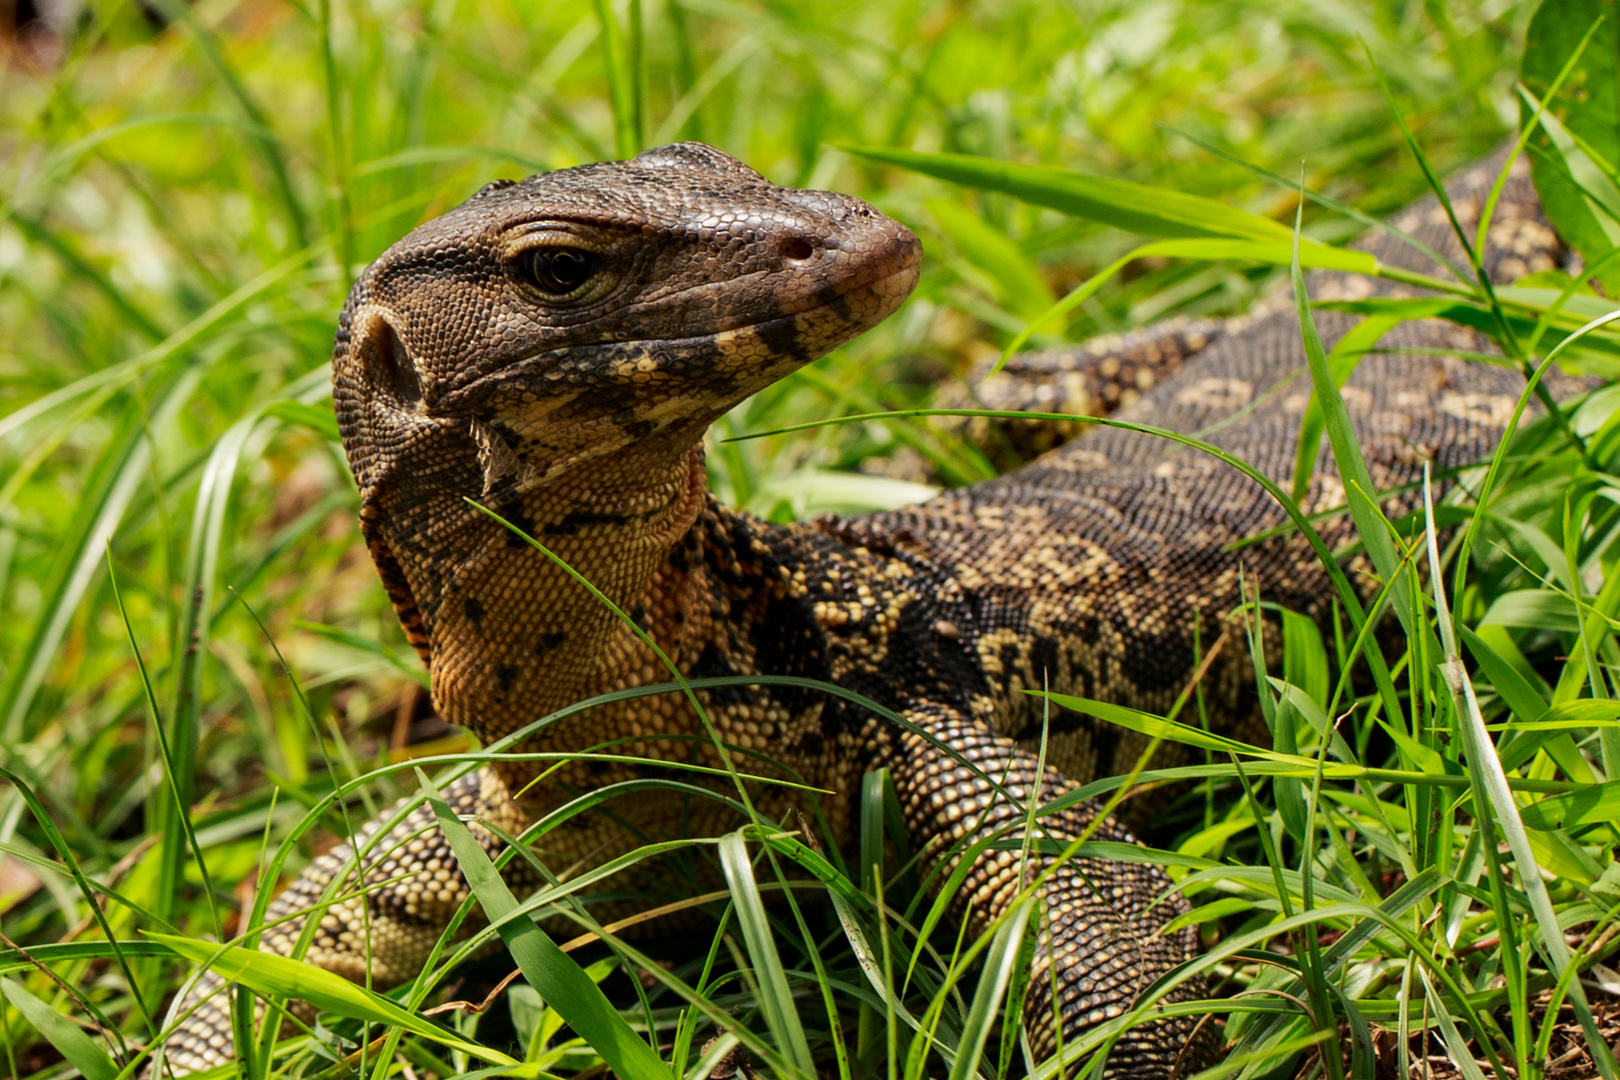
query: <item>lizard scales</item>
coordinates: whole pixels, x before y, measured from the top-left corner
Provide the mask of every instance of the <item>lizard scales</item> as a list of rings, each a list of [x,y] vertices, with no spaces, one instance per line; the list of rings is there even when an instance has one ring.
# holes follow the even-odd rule
[[[362,494],[361,529],[407,635],[430,669],[436,708],[487,742],[590,695],[667,681],[667,670],[638,637],[562,569],[466,501],[476,499],[547,546],[633,617],[687,676],[790,674],[838,683],[897,711],[930,739],[880,720],[843,700],[792,687],[758,686],[704,691],[708,713],[729,745],[785,761],[804,782],[838,793],[825,803],[836,840],[846,841],[863,772],[890,766],[913,839],[935,857],[992,829],[1019,830],[1024,800],[1049,801],[1084,780],[1128,768],[1143,744],[1130,733],[1068,717],[1054,724],[1044,776],[1031,749],[1041,715],[1024,690],[1041,687],[1162,710],[1193,671],[1193,620],[1210,629],[1238,600],[1238,560],[1224,546],[1283,520],[1257,487],[1213,460],[1127,431],[1097,431],[1000,478],[894,513],[779,527],[722,506],[705,489],[701,439],[706,426],[739,400],[876,324],[898,307],[916,281],[921,249],[910,232],[850,196],[777,187],[738,161],[700,144],[674,144],[636,157],[496,184],[392,246],[359,279],[341,316],[334,355],[334,399],[345,448]],[[1024,1013],[1038,1057],[1065,1041],[1128,1010],[1151,981],[1194,954],[1194,931],[1159,932],[1186,908],[1160,869],[1087,858],[1057,870],[1044,894],[1050,932],[1042,940]],[[1191,432],[1281,387],[1274,401],[1210,437],[1286,483],[1304,399],[1282,385],[1303,363],[1291,310],[1279,303],[1145,354],[1164,377],[1120,415]],[[428,812],[421,809],[387,828],[376,820],[360,831],[371,891],[325,911],[305,959],[361,981],[383,986],[413,976],[467,890]],[[1490,448],[1521,384],[1517,373],[1441,355],[1368,356],[1345,393],[1379,486],[1408,481],[1427,459],[1443,467],[1474,461]],[[615,751],[649,761],[720,763],[686,701],[661,694],[595,708],[547,727],[523,748],[577,753],[619,738]],[[737,822],[718,802],[653,793],[548,831],[537,848],[552,867],[608,858],[654,837],[721,832]],[[627,763],[573,761],[515,800],[535,772],[533,762],[506,762],[457,783],[451,803],[515,832],[584,791],[643,773]],[[1270,599],[1321,615],[1326,579],[1303,542],[1281,537],[1243,552]],[[1512,274],[1551,267],[1560,249],[1520,176],[1500,206],[1492,241]],[[1186,1069],[1190,1018],[1140,1025],[1113,1047],[1110,1073],[1148,1078]],[[180,1072],[214,1066],[230,1056],[229,1018],[216,994],[170,1039],[169,1059]],[[1250,661],[1232,648],[1205,675],[1212,717],[1228,732],[1257,724]],[[980,926],[1018,891],[1017,853],[992,851],[978,859],[962,892]],[[272,920],[311,906],[353,857],[347,844],[319,859],[271,906]],[[1432,322],[1403,326],[1391,340],[1406,349],[1486,349],[1469,332]],[[1098,807],[1087,802],[1043,817],[1044,835],[1071,839],[1091,824]],[[1422,203],[1402,225],[1444,250],[1449,234]],[[1335,471],[1323,451],[1310,505],[1342,504]],[[296,918],[268,930],[261,947],[290,954],[304,925]],[[1478,169],[1454,189],[1466,217],[1490,181]],[[766,784],[755,793],[762,817],[778,818],[795,803]],[[1348,292],[1364,284],[1344,275],[1313,275],[1315,289]],[[1403,248],[1377,240],[1379,258],[1428,268]],[[1096,349],[1080,359],[1093,382],[1111,366]],[[1126,828],[1109,819],[1094,838],[1130,841]],[[1349,322],[1331,314],[1321,320],[1330,344]]]

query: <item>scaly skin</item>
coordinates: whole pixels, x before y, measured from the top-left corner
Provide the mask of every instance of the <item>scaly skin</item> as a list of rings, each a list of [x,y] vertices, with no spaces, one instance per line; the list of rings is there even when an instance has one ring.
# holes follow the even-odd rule
[[[1054,717],[1046,772],[1036,784],[1040,708],[1024,691],[1041,687],[1162,711],[1193,674],[1195,620],[1207,645],[1238,598],[1238,559],[1225,546],[1283,518],[1256,486],[1207,457],[1124,431],[1095,432],[1011,475],[906,510],[860,519],[776,527],[720,505],[706,492],[700,439],[708,424],[741,399],[872,326],[897,308],[916,280],[920,247],[908,231],[850,197],[780,188],[709,147],[684,145],[492,187],[391,247],[358,281],[341,318],[333,364],[337,417],[362,498],[361,528],[403,625],[430,671],[436,708],[487,742],[588,696],[669,678],[642,641],[547,557],[467,503],[476,499],[544,544],[633,616],[687,676],[796,675],[842,684],[905,716],[926,738],[811,690],[765,686],[703,692],[707,712],[726,743],[773,756],[835,796],[825,803],[838,842],[849,839],[853,795],[867,769],[890,768],[915,845],[953,862],[964,844],[1000,828],[1017,838],[1026,800],[1049,801],[1091,778],[1130,768],[1143,741],[1080,717]],[[1085,858],[1055,868],[1043,891],[1047,923],[1024,1016],[1038,1057],[1067,1042],[1131,1008],[1151,981],[1194,954],[1193,931],[1161,932],[1186,906],[1158,868]],[[1137,339],[1077,356],[1071,385],[1095,407],[1129,397],[1108,382],[1130,371],[1133,418],[1192,432],[1259,398],[1302,365],[1297,326],[1284,303],[1215,331],[1178,329],[1172,348]],[[1346,393],[1379,485],[1405,483],[1428,458],[1444,468],[1488,452],[1521,384],[1516,372],[1441,356],[1368,356]],[[356,902],[326,914],[307,959],[358,980],[367,970],[377,986],[413,975],[466,886],[420,813],[366,861],[369,891],[364,921]],[[578,753],[616,737],[638,759],[721,764],[686,700],[665,694],[600,707],[543,729],[523,749]],[[736,827],[719,803],[651,794],[546,834],[542,854],[554,866],[605,859],[650,839]],[[509,763],[466,780],[452,793],[462,807],[515,831],[584,790],[641,775],[637,765],[573,761],[516,801],[509,796],[533,779],[533,763]],[[1211,437],[1286,482],[1308,382]],[[1296,536],[1244,549],[1244,570],[1275,600],[1321,614],[1329,592],[1322,569]],[[1113,1048],[1112,1074],[1159,1078],[1195,1066],[1207,1048],[1186,1049],[1194,1021],[1179,1017],[1138,1026]],[[1217,728],[1252,736],[1259,722],[1248,656],[1231,646],[1204,677]],[[988,852],[972,867],[958,903],[977,931],[1002,911],[1020,887],[1017,852]],[[229,1026],[216,995],[170,1042],[170,1061],[183,1072],[227,1059]],[[1517,180],[1500,217],[1508,257],[1551,260],[1558,247]],[[289,914],[315,899],[352,854],[346,847],[316,863],[275,906]],[[1485,349],[1475,335],[1427,322],[1392,336],[1404,348]],[[1076,838],[1098,810],[1085,802],[1041,818],[1045,837]],[[1344,500],[1325,450],[1309,503],[1323,509]],[[774,785],[753,791],[762,816],[778,820],[796,803]],[[1473,173],[1456,187],[1466,214],[1484,188]],[[293,922],[262,946],[288,953],[301,925]],[[1120,823],[1103,821],[1095,839],[1131,842]],[[1317,290],[1360,289],[1351,278],[1316,276]],[[1421,205],[1412,225],[1445,244]],[[534,254],[544,248],[549,286],[534,279]],[[1347,320],[1324,318],[1330,347]]]

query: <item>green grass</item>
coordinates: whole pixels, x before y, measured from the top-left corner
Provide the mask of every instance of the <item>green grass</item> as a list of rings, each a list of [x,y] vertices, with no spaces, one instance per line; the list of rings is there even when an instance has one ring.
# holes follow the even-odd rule
[[[1096,282],[1033,340],[1077,340],[1171,315],[1235,313],[1288,269],[1290,245],[1236,259],[1167,246],[1101,280],[1142,238],[987,183],[975,191],[840,149],[979,155],[1157,185],[1291,226],[1296,196],[1200,149],[1198,139],[1292,178],[1379,215],[1426,190],[1368,55],[1436,173],[1483,155],[1519,118],[1514,74],[1531,3],[922,3],[341,3],[91,0],[74,24],[15,43],[0,84],[0,762],[18,781],[0,790],[0,930],[29,953],[3,951],[5,1067],[11,1076],[116,1075],[104,1056],[143,1045],[188,968],[143,931],[232,937],[255,925],[271,882],[399,796],[422,797],[408,755],[468,756],[474,747],[454,730],[401,749],[421,698],[419,674],[354,529],[355,499],[326,407],[326,362],[337,308],[358,269],[404,232],[495,178],[615,156],[674,137],[703,138],[778,180],[859,193],[919,231],[929,258],[916,297],[882,328],[741,406],[717,427],[710,472],[722,496],[775,519],[886,506],[921,492],[859,473],[861,460],[911,446],[953,484],[989,475],[984,456],[916,417],[819,426],[737,443],[718,438],[927,405],[933,387],[1000,352],[1057,298]],[[1294,620],[1274,707],[1291,741],[1272,748],[1218,747],[1184,834],[1160,840],[1211,950],[1199,963],[1226,1006],[1234,1066],[1255,1075],[1311,1062],[1310,1042],[1343,1023],[1357,1073],[1379,1028],[1456,1040],[1490,1072],[1533,1072],[1557,1035],[1526,1003],[1581,966],[1601,985],[1620,893],[1617,693],[1616,394],[1604,389],[1572,413],[1584,454],[1551,425],[1532,426],[1496,475],[1489,513],[1437,506],[1457,539],[1431,554],[1412,530],[1388,534],[1369,500],[1352,504],[1410,643],[1365,696],[1353,623],[1326,641]],[[621,1017],[602,1040],[656,1028],[663,1059],[694,1065],[741,1045],[768,1071],[849,1075],[1020,1075],[1025,1065],[1001,1006],[1020,992],[1017,927],[963,940],[909,869],[879,782],[862,799],[862,872],[761,824],[742,842],[684,846],[725,869],[729,898],[706,903],[712,948],[655,957],[635,938],[581,954]],[[454,1038],[569,1076],[600,1064],[553,1003],[520,986],[487,1013],[439,1015],[452,1042],[418,1032],[367,1047],[363,1069],[447,1076],[481,1067]],[[356,998],[314,1031],[364,1043],[389,1006]],[[330,1064],[308,1039],[273,1060],[263,1044],[250,1067],[318,1074]],[[472,950],[456,947],[407,991],[409,1004],[431,1004]],[[1313,205],[1305,229],[1330,242],[1360,227]],[[502,934],[536,986],[547,978],[515,922]],[[1475,692],[1453,694],[1439,661],[1460,649]],[[1323,430],[1337,435],[1329,358],[1318,358]],[[1492,315],[1524,314],[1462,282],[1464,298]],[[1173,739],[1199,736],[1154,718],[1117,716]],[[590,924],[579,891],[542,896]],[[1576,934],[1570,960],[1546,936],[1555,920]],[[1319,733],[1345,712],[1341,755]],[[1486,769],[1482,739],[1496,740],[1504,770]],[[1544,358],[1557,334],[1522,351],[1527,364]],[[831,903],[765,904],[816,892]],[[1334,440],[1346,476],[1356,452]]]

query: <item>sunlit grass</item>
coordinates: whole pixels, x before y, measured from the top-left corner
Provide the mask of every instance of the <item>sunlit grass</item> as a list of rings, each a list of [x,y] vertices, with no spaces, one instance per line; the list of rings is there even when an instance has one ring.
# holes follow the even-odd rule
[[[143,1044],[183,971],[136,930],[213,934],[216,905],[226,938],[248,932],[257,874],[297,871],[317,843],[418,788],[405,759],[473,749],[429,719],[414,664],[354,528],[356,500],[326,409],[326,369],[336,311],[358,269],[401,234],[495,178],[596,160],[673,138],[704,138],[777,180],[860,193],[922,234],[929,261],[915,299],[884,327],[741,406],[716,429],[725,437],[927,404],[933,386],[1000,352],[1042,305],[1087,281],[1140,242],[1125,233],[995,194],[979,195],[847,154],[847,146],[975,154],[1116,177],[1212,198],[1289,225],[1295,196],[1209,154],[1181,132],[1277,171],[1380,214],[1424,191],[1363,52],[1364,41],[1438,172],[1482,155],[1517,118],[1512,72],[1530,5],[1157,3],[856,4],[337,3],[93,0],[70,26],[15,42],[0,88],[0,756],[57,827],[44,832],[17,785],[0,792],[3,932],[62,978],[59,985],[10,952],[4,969],[39,1002],[119,1031],[103,1049]],[[1288,913],[1302,936],[1319,920],[1340,937],[1295,973],[1229,950],[1207,960],[1218,994],[1252,991],[1227,1028],[1245,1055],[1297,1060],[1310,1028],[1281,993],[1323,1004],[1348,1025],[1419,1028],[1443,1006],[1505,1061],[1532,1060],[1552,1028],[1493,1012],[1553,986],[1500,944],[1538,931],[1529,896],[1480,881],[1493,848],[1465,823],[1438,845],[1411,824],[1469,783],[1438,742],[1365,761],[1372,722],[1363,708],[1346,734],[1370,777],[1245,763],[1265,806],[1318,793],[1305,845],[1273,807],[1257,818],[1222,763],[1218,801],[1187,835],[1160,838],[1210,943],[1265,945]],[[962,1039],[986,1047],[986,1072],[1024,1070],[1021,1053],[953,974],[953,948],[1006,958],[1008,945],[915,934],[936,902],[883,839],[882,785],[869,786],[862,863],[887,860],[882,888],[829,853],[757,827],[750,838],[832,886],[833,902],[798,916],[767,905],[782,954],[766,980],[740,973],[759,933],[727,915],[710,951],[645,959],[648,987],[612,969],[642,962],[633,938],[592,969],[628,1022],[692,1064],[726,1022],[762,1062],[798,1053],[793,1024],[821,1070],[863,1076],[950,1068]],[[1614,775],[1613,642],[1614,393],[1602,390],[1573,413],[1587,458],[1538,428],[1503,477],[1476,575],[1450,600],[1471,628],[1462,646],[1482,672],[1482,720],[1569,724],[1498,735],[1523,803]],[[728,499],[773,518],[885,506],[923,493],[855,472],[860,461],[909,445],[951,484],[989,475],[983,455],[915,419],[890,418],[711,445],[714,487]],[[1287,269],[1240,262],[1152,259],[1132,262],[1035,339],[1048,344],[1179,315],[1236,312]],[[1590,803],[1542,803],[1527,834],[1565,928],[1586,927],[1578,958],[1602,961],[1616,900],[1610,791]],[[546,1004],[515,996],[497,1050],[566,1074],[596,1062]],[[56,1076],[68,1068],[9,989],[4,1038],[12,1075]],[[1458,730],[1463,716],[1437,681],[1416,695],[1395,694],[1412,731]],[[397,1048],[414,1070],[446,1076],[478,1065],[409,1036]],[[83,890],[116,892],[103,917],[123,956],[113,963]],[[207,861],[210,899],[174,811],[171,781]],[[1433,627],[1423,573],[1404,600],[1411,626]],[[1358,226],[1312,208],[1310,234],[1333,241]],[[470,1038],[499,1025],[500,1008],[451,1020]],[[1334,678],[1353,666],[1354,641],[1324,642]],[[936,1023],[933,1056],[907,1056],[923,1023]],[[455,976],[435,970],[412,989],[417,1002]],[[1367,909],[1416,933],[1432,964]],[[150,709],[130,637],[153,678]],[[1409,574],[1426,552],[1392,552]],[[748,896],[732,853],[732,896]],[[400,1058],[367,1057],[379,1078]],[[1271,840],[1291,863],[1266,866]]]

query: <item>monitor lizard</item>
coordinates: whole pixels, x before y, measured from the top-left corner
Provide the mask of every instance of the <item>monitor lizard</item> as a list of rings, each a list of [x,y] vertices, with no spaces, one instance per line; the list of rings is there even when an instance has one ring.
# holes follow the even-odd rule
[[[358,278],[340,317],[333,357],[334,398],[343,444],[361,493],[360,528],[408,638],[429,670],[435,707],[488,743],[581,698],[670,679],[644,641],[562,568],[474,502],[548,548],[618,605],[688,677],[773,674],[832,682],[893,710],[906,727],[812,688],[766,684],[700,691],[710,720],[747,772],[775,759],[822,790],[833,843],[847,842],[863,773],[886,766],[925,866],[953,865],[966,843],[995,831],[1021,837],[1027,799],[1043,805],[1095,777],[1129,770],[1144,738],[1068,713],[1043,722],[1040,687],[1159,712],[1185,687],[1222,617],[1239,603],[1240,568],[1272,600],[1321,617],[1329,605],[1323,568],[1296,535],[1229,553],[1228,543],[1281,523],[1282,512],[1253,482],[1205,455],[1127,430],[1094,431],[1007,475],[892,513],[777,526],[721,505],[706,488],[702,439],[708,425],[742,399],[875,325],[898,308],[918,280],[921,246],[907,229],[848,195],[783,188],[714,148],[687,143],[487,187],[389,248]],[[1023,1016],[1037,1057],[1132,1008],[1147,986],[1197,953],[1194,928],[1164,929],[1189,908],[1161,868],[1087,857],[1054,867],[1043,855],[1045,920]],[[1188,432],[1239,414],[1209,438],[1287,483],[1308,386],[1292,303],[1284,296],[1166,349],[1131,338],[1133,373],[1165,357],[1159,379],[1139,377],[1118,415]],[[1519,372],[1443,354],[1490,348],[1477,334],[1432,321],[1399,326],[1384,343],[1422,352],[1367,356],[1344,393],[1378,485],[1408,483],[1426,461],[1449,468],[1489,452],[1523,384]],[[576,759],[537,778],[535,761],[506,761],[459,780],[447,793],[454,807],[515,832],[590,789],[639,776],[684,776],[672,764],[723,764],[687,700],[667,693],[600,706],[542,729],[522,749],[578,753],[620,739],[615,751],[650,763]],[[380,819],[362,829],[369,892],[325,911],[305,959],[381,987],[414,976],[467,889],[429,811],[418,807],[379,839]],[[655,837],[718,834],[739,824],[724,803],[649,790],[551,829],[539,843],[551,865],[606,859]],[[1556,265],[1564,255],[1520,170],[1497,211],[1490,266],[1509,277]],[[1190,1016],[1137,1025],[1111,1049],[1110,1074],[1161,1078],[1186,1069],[1209,1049]],[[1217,730],[1263,735],[1248,650],[1234,646],[1205,659],[1205,697]],[[988,850],[973,865],[953,908],[977,932],[1003,911],[1023,882],[1018,851]],[[211,996],[168,1039],[168,1059],[178,1073],[218,1065],[232,1054],[223,994]],[[318,858],[271,906],[272,923],[311,906],[354,857],[349,844]],[[1042,816],[1042,836],[1134,842],[1125,826],[1082,801]],[[1122,365],[1096,348],[1078,355],[1093,391],[1068,405],[1094,411],[1122,399],[1095,389]],[[1456,253],[1432,200],[1397,218],[1402,228]],[[1344,489],[1324,448],[1306,508],[1341,506]],[[761,818],[780,821],[803,797],[766,782],[750,788]],[[1452,185],[1463,219],[1477,214],[1492,173],[1477,167]],[[1344,274],[1312,275],[1317,295],[1358,296],[1388,286]],[[1424,258],[1384,236],[1363,244],[1387,261],[1433,270]],[[304,921],[273,924],[260,947],[290,954]],[[1330,348],[1349,318],[1322,315]],[[1350,537],[1342,519],[1323,526],[1330,542]],[[219,988],[206,978],[180,1011]],[[1170,997],[1198,996],[1191,980]]]

